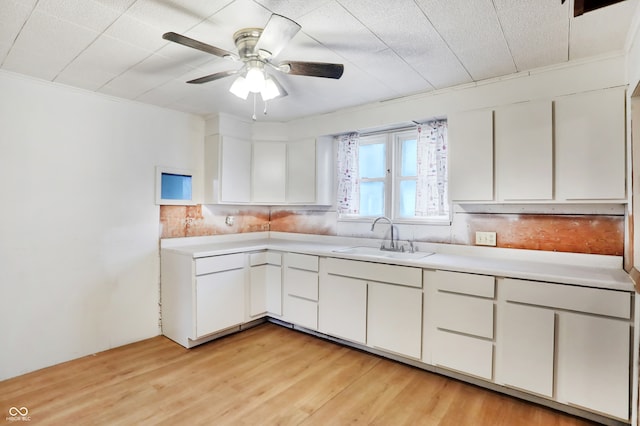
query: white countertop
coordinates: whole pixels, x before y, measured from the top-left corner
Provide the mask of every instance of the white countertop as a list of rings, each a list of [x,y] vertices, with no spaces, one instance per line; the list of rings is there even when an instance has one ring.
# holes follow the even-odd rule
[[[299,234],[295,235],[279,233],[256,233],[206,237],[198,237],[160,240],[163,250],[168,250],[195,258],[242,252],[248,252],[268,249],[286,252],[292,252],[322,256],[443,270],[473,273],[530,280],[560,283],[624,291],[635,291],[632,280],[622,268],[614,265],[621,262],[617,259],[595,255],[540,253],[511,249],[493,249],[489,251],[476,251],[482,255],[468,254],[474,251],[468,248],[430,244],[418,245],[421,250],[435,253],[419,259],[399,259],[338,252],[334,251],[360,245],[376,246],[375,240],[364,241],[338,237],[311,236]]]

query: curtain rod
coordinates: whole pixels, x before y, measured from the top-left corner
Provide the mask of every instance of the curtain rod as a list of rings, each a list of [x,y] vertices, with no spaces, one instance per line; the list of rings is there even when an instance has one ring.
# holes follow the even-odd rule
[[[392,127],[384,129],[367,132],[357,132],[360,137],[374,136],[374,135],[390,133],[391,132],[397,132],[415,129],[420,123],[413,121],[413,125],[404,126],[400,127]]]

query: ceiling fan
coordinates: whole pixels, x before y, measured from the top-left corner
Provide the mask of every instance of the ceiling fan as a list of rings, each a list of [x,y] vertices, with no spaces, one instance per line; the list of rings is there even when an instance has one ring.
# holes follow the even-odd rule
[[[289,18],[276,14],[272,15],[264,28],[244,28],[236,32],[233,37],[237,50],[237,54],[190,38],[173,32],[168,32],[163,35],[164,39],[217,56],[243,62],[243,66],[239,69],[219,72],[188,81],[187,83],[200,84],[209,82],[233,75],[240,74],[231,86],[230,92],[245,100],[250,92],[255,94],[260,93],[264,101],[287,95],[283,87],[267,70],[272,70],[292,75],[296,75],[337,79],[342,76],[345,67],[341,64],[284,60],[277,62],[272,61],[299,31],[301,26]]]

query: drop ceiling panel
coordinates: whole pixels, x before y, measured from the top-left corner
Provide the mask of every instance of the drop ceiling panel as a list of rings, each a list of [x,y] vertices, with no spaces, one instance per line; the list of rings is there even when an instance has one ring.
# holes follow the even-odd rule
[[[506,0],[496,0],[498,15],[506,39],[518,71],[564,62],[568,61],[568,43],[569,1],[562,5],[558,2],[547,0],[536,2],[510,2]]]
[[[117,19],[120,14],[118,10],[90,0],[38,0],[37,11],[48,14],[55,17],[98,32],[102,32]]]
[[[20,72],[41,78],[51,80],[69,63],[95,40],[99,34],[93,31],[53,17],[47,14],[34,11],[22,29],[13,46],[5,58],[3,68],[16,72]]]
[[[290,18],[296,20],[303,16],[320,7],[329,3],[333,2],[333,0],[307,0],[303,1],[297,0],[256,0],[256,2],[264,6],[268,10],[273,12]]]
[[[0,64],[1,64],[19,33],[22,27],[30,15],[36,0],[29,2],[19,2],[12,0],[1,0],[0,5],[2,12],[0,15]]]
[[[97,90],[114,78],[123,73],[150,55],[150,51],[142,49],[106,35],[102,35],[70,64],[65,68],[55,80],[64,84],[75,85],[91,90]],[[104,62],[105,56],[110,59]]]

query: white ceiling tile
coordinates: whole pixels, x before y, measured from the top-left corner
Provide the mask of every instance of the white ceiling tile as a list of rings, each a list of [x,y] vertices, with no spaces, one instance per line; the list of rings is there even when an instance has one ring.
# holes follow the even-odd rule
[[[391,48],[435,87],[440,88],[449,85],[471,81],[471,77],[421,10],[413,0],[398,0],[393,2],[393,7],[389,7],[387,2],[379,0],[372,2],[368,0],[338,0],[341,4],[355,16],[387,45]]]
[[[73,85],[77,84],[86,89],[97,90],[115,77],[123,73],[149,56],[151,52],[137,47],[106,35],[102,35],[61,72],[55,81]],[[106,62],[104,57],[109,58]]]
[[[98,37],[98,33],[65,21],[60,20],[46,14],[34,11],[17,38],[13,47],[7,55],[2,67],[12,71],[25,73],[47,79],[52,79],[69,63],[86,48]]]
[[[616,48],[622,51],[625,44],[628,29],[631,24],[634,13],[638,8],[639,0],[627,0],[598,10],[598,13],[589,12],[571,19],[570,28],[570,59],[575,59],[602,54]]]
[[[12,0],[0,0],[0,9],[3,13],[0,13],[0,44],[3,48],[0,48],[0,64],[1,64],[17,36],[20,30],[30,15],[36,0],[29,2],[20,2]]]
[[[256,2],[260,4],[270,11],[274,13],[282,15],[294,20],[299,18],[328,3],[333,2],[333,0],[307,0],[303,1],[297,0],[256,0]]]
[[[104,33],[109,36],[130,44],[135,45],[146,50],[154,51],[162,47],[168,42],[162,38],[163,30],[139,20],[132,16],[126,14],[119,17]]]
[[[539,2],[518,4],[501,7],[498,11],[498,14],[507,43],[509,47],[518,71],[564,62],[568,61],[568,28],[569,12],[568,1],[564,5],[552,4],[547,0]]]
[[[302,25],[302,31],[321,44],[347,58],[350,52],[365,52],[372,54],[387,49],[386,45],[350,13],[337,3],[332,2],[326,4],[301,18],[298,23]]]
[[[91,0],[39,0],[36,11],[46,13],[59,19],[65,20],[101,33],[112,23],[116,20],[120,13],[116,10]]]

